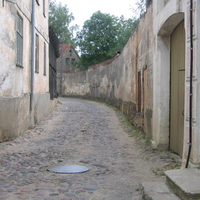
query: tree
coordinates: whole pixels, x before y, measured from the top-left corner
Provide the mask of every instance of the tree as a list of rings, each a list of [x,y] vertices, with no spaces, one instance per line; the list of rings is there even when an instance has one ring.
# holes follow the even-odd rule
[[[121,51],[123,49],[129,38],[133,33],[133,32],[137,26],[139,21],[139,20],[134,19],[136,18],[125,19],[124,16],[121,16],[118,20],[118,25],[117,42],[117,48],[115,48]]]
[[[152,0],[137,0],[134,7],[132,7],[132,10],[134,14],[134,18],[137,19],[141,18],[144,14],[146,11],[146,6],[147,8]]]
[[[82,30],[77,33],[77,45],[79,46],[81,54],[81,66],[85,66],[83,67],[86,68],[91,65],[99,63],[113,57],[116,50],[122,50],[128,39],[132,33],[134,28],[135,28],[136,24],[133,20],[125,20],[123,16],[119,18],[111,15],[102,13],[98,11],[93,14],[91,18],[84,23]]]
[[[65,4],[64,7],[61,3],[57,4],[55,1],[51,0],[50,0],[49,7],[49,25],[53,28],[57,35],[59,40],[63,43],[74,43],[73,38],[73,29],[74,31],[77,27],[78,26],[74,26],[70,27],[70,23],[74,20],[72,13],[69,13],[69,10]]]

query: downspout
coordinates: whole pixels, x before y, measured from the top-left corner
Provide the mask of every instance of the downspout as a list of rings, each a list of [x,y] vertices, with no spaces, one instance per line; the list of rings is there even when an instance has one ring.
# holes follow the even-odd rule
[[[30,110],[33,111],[34,98],[33,94],[34,96],[34,72],[35,56],[35,0],[32,0],[32,11],[31,20],[32,24],[31,31],[31,38],[32,36],[31,41],[31,84],[30,101]]]
[[[187,160],[185,168],[188,168],[188,166],[190,158],[191,151],[192,145],[192,105],[193,89],[192,85],[193,83],[193,79],[192,81],[193,75],[193,0],[190,0],[190,85],[189,108],[189,141],[188,146],[189,144]]]
[[[60,74],[60,94],[62,97],[62,82],[63,68],[63,48],[64,44],[62,42],[61,47],[61,61]],[[63,42],[63,37],[62,40]]]

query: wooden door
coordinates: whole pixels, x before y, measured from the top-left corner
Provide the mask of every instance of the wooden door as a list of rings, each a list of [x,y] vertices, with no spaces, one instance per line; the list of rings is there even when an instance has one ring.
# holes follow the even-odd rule
[[[185,40],[184,21],[182,21],[176,28],[172,34],[171,37],[171,82],[170,87],[171,85],[170,104],[170,149],[181,156],[182,156],[183,149],[183,145],[184,123],[184,99],[185,77]]]

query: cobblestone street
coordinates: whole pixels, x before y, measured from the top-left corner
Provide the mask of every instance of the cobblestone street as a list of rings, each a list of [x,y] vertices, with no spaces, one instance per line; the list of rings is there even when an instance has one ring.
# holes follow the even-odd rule
[[[59,98],[60,102],[51,115],[47,116],[42,122],[35,127],[29,129],[21,136],[13,141],[0,143],[0,200],[30,200],[94,200],[142,200],[141,191],[138,189],[141,182],[148,181],[166,181],[162,171],[180,166],[180,159],[172,153],[153,150],[149,147],[145,146],[144,142],[137,142],[136,137],[132,137],[128,132],[131,129],[123,123],[123,118],[122,114],[103,104],[95,102],[77,99],[67,98]],[[84,173],[67,174],[54,173],[46,170],[52,167],[65,164],[82,165],[88,167],[90,170]]]

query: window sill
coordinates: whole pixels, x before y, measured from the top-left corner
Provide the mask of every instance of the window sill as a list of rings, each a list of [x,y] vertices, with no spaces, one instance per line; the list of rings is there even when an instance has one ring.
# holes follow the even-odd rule
[[[21,68],[25,68],[20,64],[16,63],[16,66]]]

